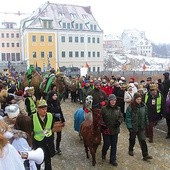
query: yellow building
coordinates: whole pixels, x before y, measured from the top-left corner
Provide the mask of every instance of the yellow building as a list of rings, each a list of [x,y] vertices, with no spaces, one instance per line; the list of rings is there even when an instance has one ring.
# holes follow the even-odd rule
[[[29,68],[29,65],[34,65],[40,67],[42,71],[46,71],[50,69],[52,66],[52,68],[56,68],[56,52],[55,48],[56,44],[55,39],[55,33],[48,32],[48,33],[40,29],[39,28],[38,32],[34,31],[28,32],[25,33],[24,38],[24,56],[27,58],[25,58],[27,61],[27,65]]]

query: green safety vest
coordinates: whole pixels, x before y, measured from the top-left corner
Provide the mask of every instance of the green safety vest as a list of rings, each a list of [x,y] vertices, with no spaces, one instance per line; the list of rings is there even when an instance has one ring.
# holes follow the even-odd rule
[[[32,98],[33,97],[28,97],[28,98],[30,102],[30,107],[31,113],[35,113],[36,111],[36,106]]]
[[[157,113],[160,113],[161,111],[161,107],[162,95],[161,97],[160,92],[157,99],[156,97],[156,107]],[[145,98],[145,103],[147,103],[148,99],[148,93],[146,93]]]
[[[51,127],[53,118],[52,114],[47,112],[47,122],[45,128],[46,129],[43,129],[39,121],[39,119],[37,113],[33,114],[33,118],[34,132],[34,139],[36,139],[38,141],[42,141],[46,135],[46,137],[50,137],[52,134],[52,132]]]

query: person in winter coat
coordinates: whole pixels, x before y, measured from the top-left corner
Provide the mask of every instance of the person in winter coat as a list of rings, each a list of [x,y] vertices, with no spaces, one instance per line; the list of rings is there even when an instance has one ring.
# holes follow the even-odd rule
[[[166,120],[168,132],[167,133],[166,139],[170,139],[170,89],[167,95],[166,102]]]
[[[51,159],[55,154],[54,143],[54,136],[52,130],[54,122],[53,121],[53,115],[49,112],[47,112],[47,104],[45,100],[43,99],[41,99],[37,101],[37,112],[31,116],[32,120],[32,124],[33,140],[33,149],[42,148],[44,152],[44,158],[45,170],[52,170]],[[39,170],[41,169],[41,165],[37,165],[37,169]]]
[[[82,94],[83,98],[83,105],[85,105],[85,101],[87,96],[89,95],[87,94],[93,90],[90,86],[90,81],[89,80],[85,80],[84,83],[84,87],[82,88],[82,92],[83,96]]]
[[[125,105],[124,108],[124,113],[123,111],[124,115],[124,119],[125,119],[125,115],[127,107],[129,106],[133,98],[134,94],[133,90],[132,92],[132,87],[129,85],[127,89],[127,91],[125,91],[124,98]]]
[[[162,83],[162,91],[161,91],[164,98],[165,99],[166,99],[168,91],[169,91],[170,85],[169,72],[166,72],[163,74],[164,78],[164,79]]]
[[[29,116],[23,115],[19,115],[16,119],[14,127],[12,140],[12,144],[19,153],[22,152],[27,151],[31,151],[32,149],[32,139],[31,132],[32,134],[31,128],[32,124],[31,119]],[[25,168],[31,170],[37,170],[37,168],[34,161],[30,160],[25,160],[24,163]]]
[[[138,137],[139,142],[142,152],[143,160],[146,161],[149,159],[152,159],[152,155],[151,157],[148,153],[148,148],[146,142],[145,129],[149,124],[147,107],[143,101],[142,103],[142,97],[140,93],[135,93],[134,96],[134,98],[132,102],[128,107],[126,111],[126,124],[129,131],[129,152],[128,152],[130,156],[134,156],[134,152],[133,152],[135,144],[136,136]]]
[[[60,105],[60,101],[58,100],[57,93],[55,91],[51,91],[49,94],[47,102],[48,108],[47,106],[47,111],[53,114],[53,116],[54,122],[61,121],[63,125],[64,128],[65,124],[65,121],[63,113]],[[58,132],[56,132],[56,154],[61,155],[60,142],[61,144],[62,131]]]
[[[6,123],[4,127],[4,123],[1,119],[0,124],[0,169],[3,170],[17,170],[15,169],[21,170],[25,170],[22,158],[21,157],[15,148],[10,144],[8,140],[4,135],[4,134],[6,131],[8,127]]]
[[[14,97],[16,105],[17,104],[18,104],[20,112],[20,114],[27,115],[29,114],[26,112],[24,99],[23,94],[24,93],[20,90],[16,92]]]
[[[149,142],[152,143],[153,143],[153,127],[157,124],[159,120],[161,120],[163,115],[164,115],[165,100],[161,94],[158,90],[158,85],[154,83],[152,84],[150,84],[150,90],[145,94],[144,99],[145,102],[147,106],[148,110],[149,122],[149,126],[146,130],[146,134],[148,138],[149,136]]]
[[[101,85],[101,81],[97,80],[94,82],[94,89],[88,93],[89,96],[90,94],[93,98],[92,108],[96,108],[101,109],[101,107],[105,105],[107,101],[107,97],[108,98],[106,93],[100,89]]]
[[[117,166],[116,157],[117,147],[118,135],[120,131],[120,124],[121,124],[123,120],[123,116],[121,112],[119,107],[116,104],[116,97],[114,94],[110,94],[108,98],[108,104],[102,108],[101,113],[102,120],[101,124],[101,128],[103,137],[102,157],[102,159],[106,159],[106,155],[109,148],[111,145],[110,160],[110,164],[114,165],[112,166]]]

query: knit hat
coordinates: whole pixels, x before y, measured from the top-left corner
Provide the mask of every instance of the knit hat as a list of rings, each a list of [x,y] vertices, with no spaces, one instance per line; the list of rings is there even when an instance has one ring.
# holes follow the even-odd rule
[[[5,108],[5,112],[8,116],[8,117],[12,119],[17,117],[18,116],[20,111],[19,110],[19,106],[16,104],[12,104],[6,107]]]
[[[113,100],[117,100],[116,96],[114,94],[110,94],[108,98],[108,101]]]
[[[94,85],[97,85],[102,83],[98,80],[95,80]]]
[[[37,108],[40,108],[47,107],[47,104],[46,100],[42,99],[41,99],[37,101]]]
[[[140,93],[136,92],[133,97],[135,101],[138,97],[142,97],[142,95]]]
[[[51,99],[53,97],[51,96],[55,96],[53,95],[58,93],[54,91],[50,91],[48,95],[48,98]]]
[[[166,72],[162,74],[166,77],[169,77],[169,72]]]

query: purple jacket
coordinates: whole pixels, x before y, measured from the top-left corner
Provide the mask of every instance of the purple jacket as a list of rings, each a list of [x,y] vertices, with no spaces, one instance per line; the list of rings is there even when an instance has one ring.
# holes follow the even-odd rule
[[[166,115],[170,116],[170,98],[166,100]]]

